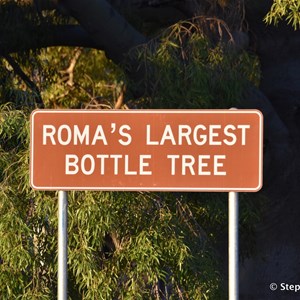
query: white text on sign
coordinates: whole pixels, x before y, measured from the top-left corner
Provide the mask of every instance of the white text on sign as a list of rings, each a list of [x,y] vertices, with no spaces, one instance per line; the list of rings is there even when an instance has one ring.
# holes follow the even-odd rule
[[[219,124],[213,124],[206,126],[202,124],[198,124],[193,127],[186,124],[180,124],[174,127],[170,124],[166,124],[159,138],[154,138],[152,134],[153,130],[149,123],[144,129],[146,138],[145,142],[146,146],[163,146],[167,145],[174,146],[180,145],[201,146],[208,144],[210,146],[233,146],[238,143],[242,146],[245,146],[247,141],[247,132],[250,128],[249,124],[236,125],[230,124],[223,127]],[[100,175],[105,175],[109,168],[106,167],[108,159],[112,161],[113,168],[113,175],[119,175],[122,171],[124,175],[152,175],[152,171],[149,168],[152,156],[149,154],[143,154],[133,157],[129,157],[129,155],[100,153],[95,156],[90,154],[86,154],[81,157],[73,153],[65,154],[65,175],[75,175],[81,173],[88,176],[96,172]],[[76,145],[97,145],[108,146],[111,135],[117,134],[118,138],[118,143],[123,146],[127,146],[131,144],[133,140],[130,132],[132,128],[127,124],[122,125],[117,129],[115,123],[111,123],[108,133],[100,123],[92,130],[88,124],[81,128],[77,125],[71,126],[64,124],[57,127],[51,124],[47,124],[43,125],[43,145],[59,145],[63,146]],[[227,174],[224,165],[226,159],[226,155],[211,155],[207,154],[195,156],[191,155],[184,155],[170,154],[165,157],[169,162],[170,174],[174,175],[178,174],[183,175],[187,174],[201,176],[224,176]],[[137,169],[131,168],[130,163],[133,159],[138,161],[138,165]],[[209,171],[209,165],[212,165],[212,171]]]

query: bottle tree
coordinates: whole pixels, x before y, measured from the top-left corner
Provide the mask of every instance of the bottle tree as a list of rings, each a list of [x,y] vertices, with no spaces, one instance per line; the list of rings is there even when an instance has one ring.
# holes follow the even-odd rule
[[[276,147],[279,135],[283,147],[288,144],[288,132],[269,101],[259,88],[261,70],[259,56],[252,50],[246,11],[253,11],[253,6],[246,1],[235,0],[231,1],[174,1],[170,0],[142,1],[67,0],[57,1],[8,1],[0,1],[0,185],[0,294],[3,299],[55,299],[57,284],[57,194],[53,192],[36,192],[29,185],[29,115],[34,108],[128,109],[157,108],[225,108],[236,107],[261,109],[265,115],[265,129],[268,145],[272,145],[272,158],[279,156]],[[84,192],[71,192],[69,203],[69,255],[68,259],[69,295],[71,299],[223,299],[226,294],[226,264],[225,260],[227,216],[226,195],[211,193]],[[242,256],[250,255],[254,238],[253,225],[259,220],[261,205],[257,205],[254,196],[243,195],[241,203]],[[265,20],[273,20],[274,5]]]

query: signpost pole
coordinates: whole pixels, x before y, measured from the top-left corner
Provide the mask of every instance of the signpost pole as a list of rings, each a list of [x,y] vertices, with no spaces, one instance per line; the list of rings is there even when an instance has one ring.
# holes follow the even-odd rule
[[[229,225],[228,229],[229,233],[228,261],[229,281],[228,279],[229,296],[229,300],[239,300],[239,260],[238,237],[238,227],[239,211],[238,192],[229,192],[228,202],[229,218]]]
[[[68,195],[66,191],[59,191],[58,208],[58,290],[57,292],[58,300],[67,300],[67,238],[68,240],[67,231],[67,224],[68,202]]]

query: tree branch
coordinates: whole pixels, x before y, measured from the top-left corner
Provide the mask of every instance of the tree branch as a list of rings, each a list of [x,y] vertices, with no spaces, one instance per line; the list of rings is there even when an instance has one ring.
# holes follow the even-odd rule
[[[29,89],[31,89],[35,96],[35,101],[39,108],[43,108],[44,106],[44,104],[39,90],[35,83],[25,74],[21,68],[15,61],[12,57],[8,55],[5,55],[3,56],[11,66],[16,74],[22,79]]]
[[[146,38],[136,30],[118,13],[114,9],[107,1],[103,0],[62,0],[62,2],[72,16],[77,20],[90,36],[97,46],[99,47],[103,46],[104,50],[109,57],[116,62],[122,62],[125,56],[129,51],[130,49],[146,42]]]
[[[77,62],[82,52],[82,49],[78,47],[77,46],[74,52],[74,55],[71,60],[68,68],[65,70],[60,71],[61,74],[66,74],[67,76],[66,80],[67,78],[66,84],[70,86],[71,88],[74,84],[74,70]]]

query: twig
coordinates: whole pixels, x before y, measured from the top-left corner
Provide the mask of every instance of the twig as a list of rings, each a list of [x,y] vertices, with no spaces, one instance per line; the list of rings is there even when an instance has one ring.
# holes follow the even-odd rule
[[[82,52],[82,49],[78,47],[76,47],[74,53],[74,57],[71,59],[69,67],[65,70],[59,72],[62,74],[66,74],[68,75],[68,79],[66,83],[68,85],[72,87],[73,85],[74,87],[74,70],[77,62]]]
[[[126,87],[124,84],[121,89],[120,95],[118,97],[114,107],[116,109],[120,109],[122,107],[124,99],[124,94],[126,91]]]

